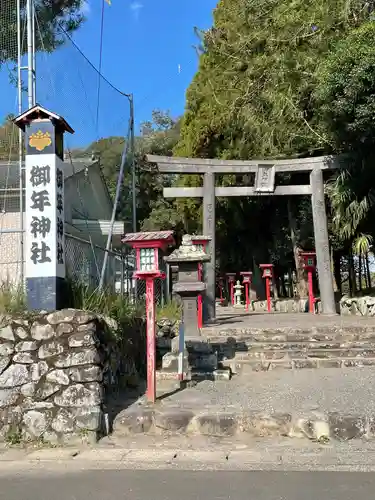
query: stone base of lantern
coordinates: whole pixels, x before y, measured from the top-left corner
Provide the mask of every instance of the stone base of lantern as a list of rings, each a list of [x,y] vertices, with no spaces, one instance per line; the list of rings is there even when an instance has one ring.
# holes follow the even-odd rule
[[[202,337],[192,338],[190,337],[185,340],[184,361],[184,380],[192,380],[197,378],[198,373],[201,378],[214,378],[209,376],[218,370],[218,356],[209,342],[202,341]],[[179,349],[179,337],[175,337],[172,341],[172,351],[165,354],[162,359],[162,368],[163,372],[178,373]]]

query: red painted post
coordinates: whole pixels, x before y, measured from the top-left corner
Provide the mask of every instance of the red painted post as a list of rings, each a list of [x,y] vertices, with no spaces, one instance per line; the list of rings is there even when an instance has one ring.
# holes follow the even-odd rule
[[[154,277],[146,277],[146,318],[147,344],[147,400],[154,403],[156,399],[156,363],[155,359],[156,355],[155,330],[155,310],[154,287]]]
[[[270,285],[271,287],[270,278],[268,277],[266,277],[266,290],[267,308],[268,312],[271,312],[271,294]]]
[[[161,253],[165,251],[168,246],[174,244],[173,231],[154,232],[127,233],[121,241],[131,246],[136,252],[136,261],[137,269],[134,275],[137,279],[144,279],[146,286],[146,348],[147,370],[147,388],[146,393],[148,401],[155,403],[156,397],[156,351],[155,328],[155,287],[154,280],[157,278],[165,279],[165,273],[162,268],[164,265]]]
[[[316,252],[301,252],[301,256],[304,262],[303,261],[304,268],[307,272],[308,276],[308,280],[309,302],[309,312],[314,315],[315,311],[315,304],[313,284],[313,273],[316,268]]]
[[[230,296],[230,301],[233,307],[234,305],[234,285],[236,274],[237,273],[226,273],[226,274],[228,281]]]
[[[309,311],[310,313],[314,313],[314,301],[313,282],[313,274],[311,269],[309,269],[308,272],[308,280],[309,300]]]
[[[242,272],[239,274],[243,276],[243,284],[245,287],[245,310],[247,311],[249,310],[250,300],[250,294],[251,284],[252,272]]]
[[[272,308],[271,307],[271,283],[273,275],[273,264],[260,264],[259,268],[260,267],[263,271],[263,273],[262,277],[265,278],[266,282],[265,281],[266,290],[267,308],[268,312],[271,312]]]

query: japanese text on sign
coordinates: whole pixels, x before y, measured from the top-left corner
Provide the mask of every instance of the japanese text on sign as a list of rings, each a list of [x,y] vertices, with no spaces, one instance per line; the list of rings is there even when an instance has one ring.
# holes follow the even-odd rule
[[[25,247],[26,267],[25,273],[27,277],[47,277],[56,276],[65,277],[64,210],[64,180],[62,167],[63,163],[56,155],[48,154],[38,156],[26,155],[26,174],[25,178],[26,184],[26,221],[27,235]]]

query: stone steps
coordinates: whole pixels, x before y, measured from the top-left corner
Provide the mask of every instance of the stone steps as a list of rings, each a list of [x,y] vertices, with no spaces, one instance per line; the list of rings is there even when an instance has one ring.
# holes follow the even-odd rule
[[[232,356],[223,356],[223,360],[234,357],[239,360],[246,359],[260,358],[269,359],[279,359],[287,357],[294,358],[354,358],[358,356],[368,358],[375,357],[375,348],[363,345],[360,347],[340,347],[336,348],[326,347],[321,347],[317,349],[311,348],[304,348],[301,346],[297,345],[289,348],[278,348],[266,346],[263,348],[258,347],[250,349],[246,351],[238,351]],[[217,359],[221,360],[220,354]]]
[[[243,359],[237,360],[235,359],[223,361],[221,365],[226,368],[230,369],[232,374],[242,374],[249,371],[259,372],[277,369],[283,369],[294,370],[307,368],[311,369],[324,368],[345,368],[367,366],[375,366],[375,357],[358,357],[347,357],[317,358],[301,357],[277,359]]]

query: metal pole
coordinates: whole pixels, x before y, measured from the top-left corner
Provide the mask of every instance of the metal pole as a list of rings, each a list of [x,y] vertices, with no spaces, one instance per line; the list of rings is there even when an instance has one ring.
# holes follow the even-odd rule
[[[106,269],[107,268],[108,254],[111,244],[113,232],[113,226],[114,226],[117,209],[124,173],[124,169],[128,152],[129,142],[129,135],[125,143],[121,161],[120,170],[117,182],[115,198],[113,206],[112,214],[110,224],[110,229],[108,233],[107,241],[103,261],[99,285],[99,289],[102,290],[104,284]]]
[[[131,124],[131,158],[132,180],[132,216],[133,232],[137,232],[137,218],[136,195],[136,183],[135,160],[135,132],[134,127],[135,129],[134,122],[134,97],[131,93],[130,100],[130,112],[131,118],[130,116]]]
[[[31,0],[32,6],[32,59],[33,81],[33,106],[35,106],[36,102],[36,40],[35,19],[36,14],[35,9],[35,0]]]
[[[23,284],[24,274],[24,241],[23,234],[24,230],[23,209],[23,178],[22,174],[23,150],[23,137],[22,130],[19,128],[18,135],[19,144],[18,145],[19,167],[19,212],[20,222],[19,220],[20,228],[20,258],[21,262],[20,279],[21,284]],[[19,116],[22,112],[22,75],[21,71],[22,59],[22,38],[21,31],[22,33],[21,22],[21,0],[17,0],[17,71],[18,103],[18,110]]]
[[[27,0],[26,6],[27,22],[27,40],[28,62],[28,109],[32,108],[34,104],[33,93],[33,88],[34,83],[33,82],[34,78],[33,67],[33,30],[32,11],[33,13],[32,4],[32,0]]]

